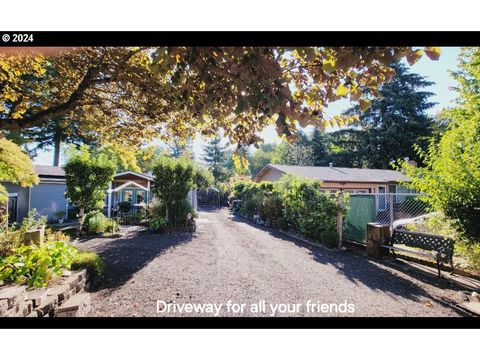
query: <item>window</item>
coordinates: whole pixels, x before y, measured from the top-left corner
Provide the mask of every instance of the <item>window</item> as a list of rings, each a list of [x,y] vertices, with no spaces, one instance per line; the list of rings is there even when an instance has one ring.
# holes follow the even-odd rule
[[[369,192],[369,190],[367,189],[345,189],[344,191],[351,194],[368,194]]]
[[[378,194],[377,209],[379,211],[385,211],[387,206],[387,199],[385,194],[386,192],[386,186],[378,186],[378,190],[379,196]]]
[[[123,201],[126,202],[130,202],[131,204],[133,197],[133,191],[131,190],[124,190],[123,193]]]
[[[147,193],[143,190],[137,190],[136,195],[136,203],[138,204],[147,202],[145,200],[146,198],[145,193]]]

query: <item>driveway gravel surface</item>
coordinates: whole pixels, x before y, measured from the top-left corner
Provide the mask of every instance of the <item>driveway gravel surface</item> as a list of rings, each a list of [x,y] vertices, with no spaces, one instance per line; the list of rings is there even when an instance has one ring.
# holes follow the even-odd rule
[[[226,209],[200,208],[196,233],[171,235],[134,235],[114,239],[96,238],[79,242],[78,246],[98,252],[104,259],[106,266],[106,277],[92,293],[93,316],[271,316],[276,309],[276,316],[459,316],[458,310],[449,303],[455,299],[456,290],[441,287],[438,280],[419,276],[371,260],[357,250],[332,251],[305,244],[275,230],[255,225],[251,222],[234,216]],[[203,307],[192,310],[194,305]]]

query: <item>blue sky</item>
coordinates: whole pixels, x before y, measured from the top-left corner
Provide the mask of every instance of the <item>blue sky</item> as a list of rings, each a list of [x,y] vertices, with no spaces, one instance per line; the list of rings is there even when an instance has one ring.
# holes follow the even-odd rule
[[[430,114],[434,115],[444,108],[449,107],[457,94],[449,88],[455,86],[455,82],[450,75],[449,71],[457,69],[457,57],[460,51],[459,47],[442,47],[442,52],[439,61],[433,61],[424,56],[416,63],[410,67],[412,72],[417,72],[436,84],[424,89],[436,94],[429,99],[438,104],[428,111]],[[349,100],[341,100],[330,104],[326,112],[328,117],[332,117],[341,113],[350,106]],[[261,133],[266,142],[278,142],[280,141],[273,126],[270,126]],[[333,131],[338,129],[327,128],[326,131]],[[200,148],[201,151],[200,141],[198,141]]]
[[[457,69],[457,57],[460,51],[459,47],[443,47],[439,61],[432,61],[425,56],[412,66],[411,70],[424,76],[435,83],[435,84],[425,89],[435,94],[430,100],[438,104],[428,111],[433,115],[442,109],[451,105],[456,95],[451,89],[456,84],[450,75],[448,71]],[[338,101],[329,105],[327,112],[327,116],[331,117],[340,113],[349,107],[349,101]],[[261,134],[266,143],[280,141],[273,126],[269,126]],[[53,157],[52,152],[40,151],[38,157],[33,161],[37,164],[51,165]],[[198,160],[201,160],[202,150],[205,141],[200,138],[196,138],[193,144],[193,149]],[[327,129],[328,132],[334,129]]]

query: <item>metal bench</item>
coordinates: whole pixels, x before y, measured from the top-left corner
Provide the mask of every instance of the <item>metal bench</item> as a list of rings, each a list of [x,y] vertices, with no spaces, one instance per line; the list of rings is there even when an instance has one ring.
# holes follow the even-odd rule
[[[452,275],[454,270],[453,263],[454,243],[452,239],[446,237],[435,235],[415,232],[399,229],[395,229],[388,243],[380,246],[390,249],[395,257],[395,251],[410,253],[415,254],[434,259],[437,263],[438,275],[440,278],[441,274],[440,264],[448,260],[450,262],[451,272]],[[419,249],[425,250],[427,251],[415,251],[396,246],[394,245],[402,245]]]

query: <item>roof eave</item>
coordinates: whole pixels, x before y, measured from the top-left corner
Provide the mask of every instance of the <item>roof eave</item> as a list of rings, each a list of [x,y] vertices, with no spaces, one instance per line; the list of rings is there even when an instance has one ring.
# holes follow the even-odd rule
[[[277,168],[276,168],[271,164],[267,164],[259,171],[253,180],[255,182],[270,169],[275,169],[283,172],[285,172],[281,170]]]

